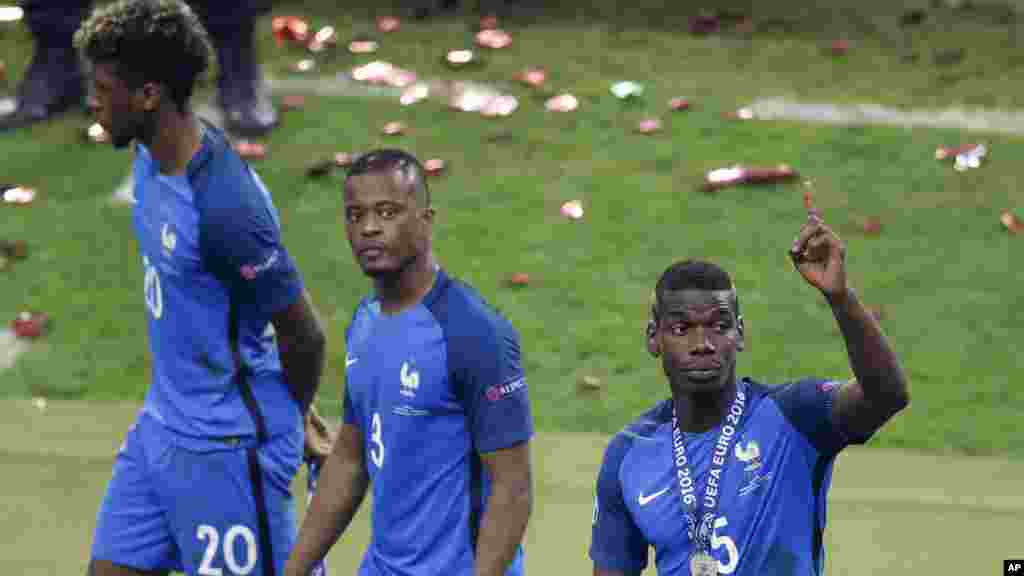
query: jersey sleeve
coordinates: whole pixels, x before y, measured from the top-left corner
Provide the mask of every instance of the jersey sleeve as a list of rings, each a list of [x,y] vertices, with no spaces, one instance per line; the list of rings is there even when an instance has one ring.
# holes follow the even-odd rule
[[[850,444],[862,444],[868,441],[872,435],[860,436],[849,433],[834,416],[833,407],[837,399],[842,382],[829,380],[808,379],[783,385],[774,395],[775,399],[784,415],[792,426],[806,437],[819,452],[834,455]]]
[[[342,414],[342,419],[343,423],[353,426],[357,428],[361,428],[351,396],[349,382],[346,374],[345,383],[342,394],[343,405]],[[351,324],[346,330],[346,347],[350,346],[351,338]]]
[[[278,218],[266,189],[255,173],[246,169],[230,181],[225,178],[220,180],[224,189],[207,190],[200,216],[201,249],[215,275],[229,285],[247,307],[249,312],[268,320],[272,314],[296,301],[303,288],[300,276],[290,256],[282,243]]]
[[[631,444],[628,438],[620,434],[613,438],[606,451],[597,478],[595,503],[592,521],[592,538],[589,554],[596,567],[605,570],[619,570],[627,573],[643,571],[647,567],[648,544],[642,533],[633,521],[625,503],[619,478],[619,472],[626,454]]]
[[[449,344],[449,353],[455,356],[454,376],[461,386],[475,450],[481,454],[515,446],[530,439],[534,432],[526,379],[521,366],[519,337],[514,328],[501,317],[490,320],[473,320],[475,325],[470,331]]]

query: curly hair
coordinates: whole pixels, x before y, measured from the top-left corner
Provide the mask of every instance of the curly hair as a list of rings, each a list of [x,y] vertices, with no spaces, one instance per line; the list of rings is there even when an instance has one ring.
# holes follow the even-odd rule
[[[130,88],[137,89],[147,82],[156,82],[164,85],[179,111],[184,112],[198,79],[209,69],[213,53],[208,33],[193,10],[181,0],[119,0],[96,9],[74,35],[74,44],[88,63],[112,62],[118,75]]]

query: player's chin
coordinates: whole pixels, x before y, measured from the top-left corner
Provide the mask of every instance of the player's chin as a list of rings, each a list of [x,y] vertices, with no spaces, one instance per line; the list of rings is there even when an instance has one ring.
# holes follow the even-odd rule
[[[709,392],[718,391],[724,389],[727,381],[725,369],[719,369],[714,371],[694,372],[683,372],[679,377],[684,383],[685,387],[693,392]]]
[[[400,270],[396,263],[385,261],[379,258],[369,261],[360,257],[359,265],[365,275],[372,278],[380,278],[394,275]]]

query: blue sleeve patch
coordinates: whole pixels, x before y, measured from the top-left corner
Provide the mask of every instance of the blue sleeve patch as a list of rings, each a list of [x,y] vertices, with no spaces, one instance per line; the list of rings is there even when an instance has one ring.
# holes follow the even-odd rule
[[[596,486],[596,495],[592,521],[592,537],[589,555],[597,568],[608,570],[628,572],[642,572],[647,566],[648,544],[642,533],[632,519],[624,501],[619,475],[625,457],[632,445],[632,441],[624,434],[618,434],[612,440],[606,450],[598,475]]]
[[[838,381],[809,379],[787,384],[774,391],[772,395],[781,411],[793,427],[803,434],[821,454],[836,454],[850,444],[866,442],[870,437],[852,437],[845,432],[833,416],[833,406],[842,383]]]
[[[213,169],[197,191],[200,214],[200,247],[214,274],[227,284],[249,312],[259,318],[268,320],[272,314],[295,302],[301,293],[303,286],[299,273],[281,240],[278,218],[268,192],[254,172],[240,160],[234,166],[229,154],[220,160],[228,165]]]

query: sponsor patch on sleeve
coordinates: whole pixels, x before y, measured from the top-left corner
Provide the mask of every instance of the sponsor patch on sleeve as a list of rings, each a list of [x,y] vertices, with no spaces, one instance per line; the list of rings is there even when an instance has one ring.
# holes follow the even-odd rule
[[[521,377],[512,381],[502,385],[493,385],[486,390],[486,398],[492,402],[497,402],[509,396],[522,389],[526,389],[526,382],[525,377]]]

